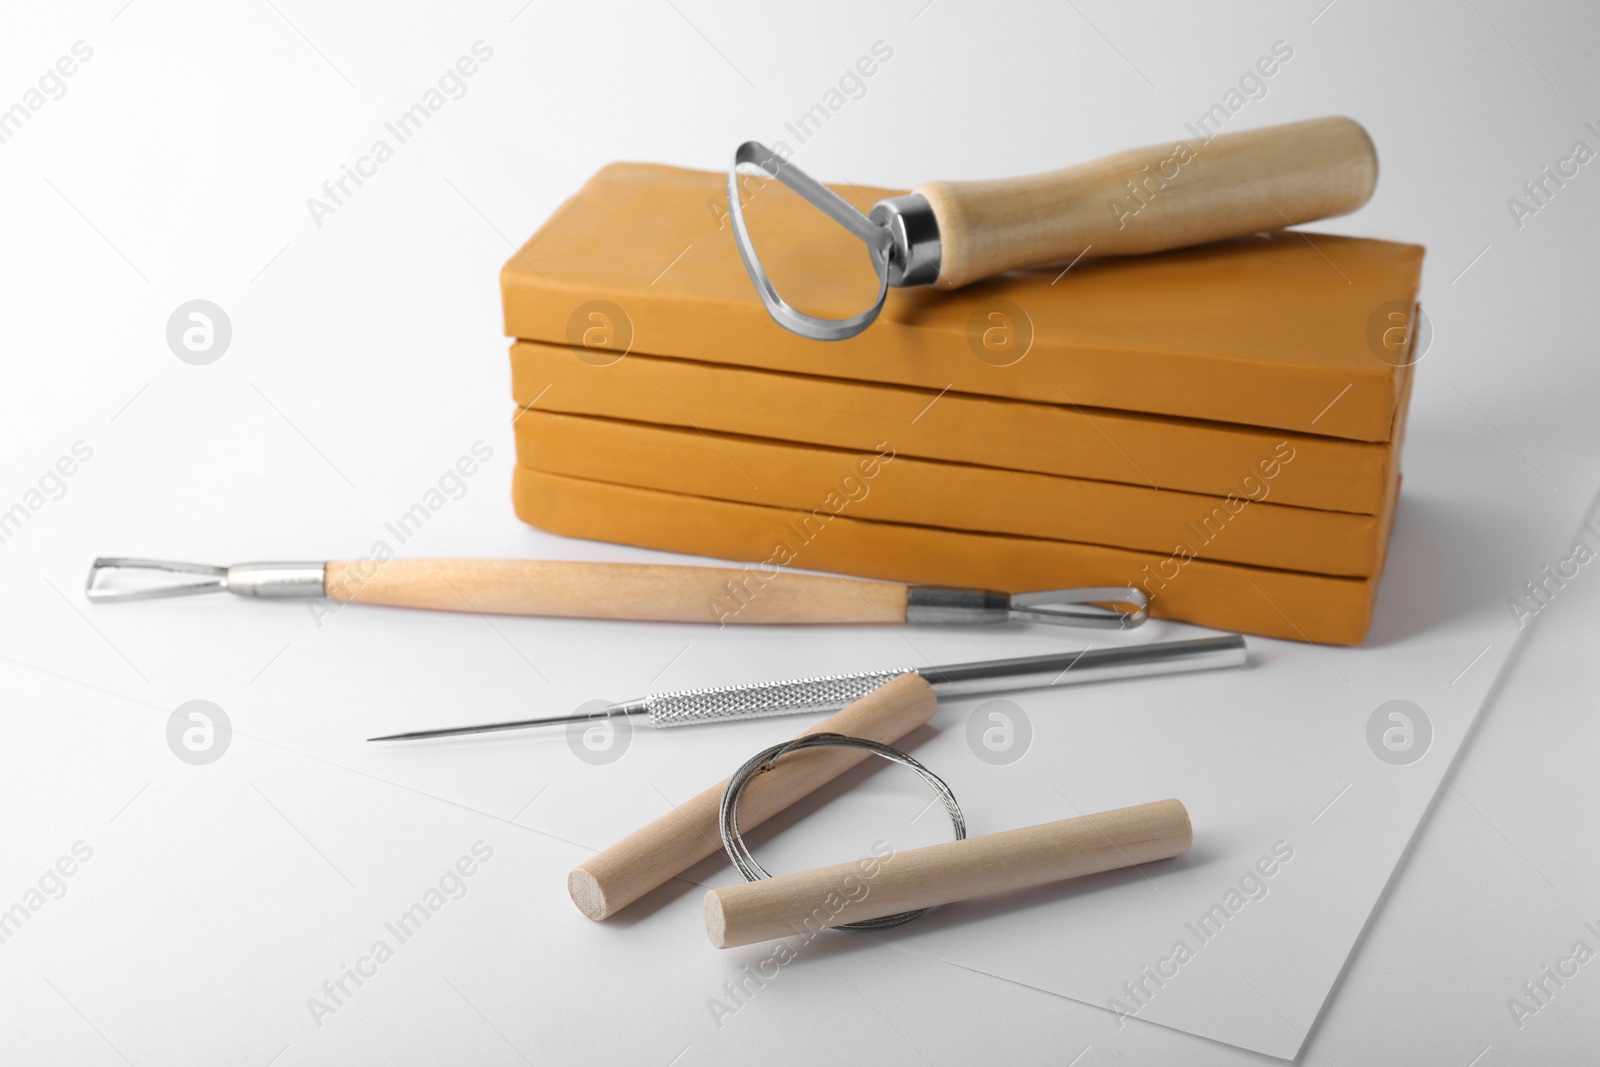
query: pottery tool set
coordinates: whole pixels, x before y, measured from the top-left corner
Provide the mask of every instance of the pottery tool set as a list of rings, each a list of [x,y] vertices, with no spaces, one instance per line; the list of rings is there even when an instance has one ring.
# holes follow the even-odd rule
[[[1233,635],[923,667],[910,667],[653,695],[607,706],[599,716],[586,713],[419,730],[368,739],[381,742],[429,739],[638,716],[658,728],[812,713],[834,713],[797,739],[759,752],[731,777],[570,873],[568,891],[583,914],[601,920],[714,852],[717,839],[752,885],[713,890],[706,897],[707,935],[716,947],[731,947],[823,928],[880,929],[910,921],[936,905],[1181,855],[1193,840],[1187,811],[1171,800],[967,839],[965,821],[950,786],[912,757],[888,744],[931,720],[939,694],[953,697],[1244,666],[1249,661],[1244,637]],[[226,592],[263,599],[327,598],[395,607],[510,614],[713,623],[719,620],[704,605],[732,569],[512,560],[391,560],[377,566],[361,562],[260,562],[224,566],[128,557],[100,557],[91,564],[84,594],[99,604]],[[844,772],[869,753],[911,767],[934,787],[953,819],[956,842],[772,879],[751,855],[741,833]],[[1146,619],[1147,600],[1132,587],[1085,588],[1018,594],[789,574],[775,578],[770,602],[747,622],[1045,623],[1098,628],[1137,626]],[[839,909],[817,910],[823,899],[842,901]]]
[[[463,612],[708,624],[1042,624],[1127,629],[1154,615],[1289,639],[1350,644],[1366,635],[1399,493],[1399,452],[1411,386],[1422,248],[1282,228],[1356,210],[1373,194],[1378,160],[1364,129],[1346,118],[1328,118],[1137,149],[1032,178],[924,184],[910,193],[823,184],[755,141],[740,146],[728,175],[622,163],[599,172],[503,267],[501,285],[517,405],[514,504],[521,519],[555,533],[738,561],[737,569],[496,559],[204,564],[125,558],[96,559],[85,592],[99,602],[218,592]],[[939,698],[1245,665],[1245,638],[1232,635],[656,694],[581,714],[424,728],[370,739],[406,741],[640,716],[653,728],[831,712],[798,738],[758,751],[730,776],[571,871],[567,889],[583,915],[605,920],[721,848],[747,882],[708,891],[704,918],[711,943],[723,948],[827,928],[880,929],[912,920],[934,906],[1182,855],[1193,841],[1187,810],[1174,799],[970,837],[952,785],[893,744],[931,720]],[[920,774],[950,815],[955,841],[771,878],[750,851],[743,834],[873,755]],[[786,566],[861,577],[807,576]]]
[[[1348,119],[1330,118],[1137,149],[1050,174],[992,182],[931,182],[914,193],[817,182],[756,146],[742,146],[730,174],[621,163],[599,171],[503,267],[501,285],[517,412],[514,505],[525,522],[561,534],[741,561],[750,573],[784,565],[905,582],[1004,590],[1133,585],[1149,598],[1152,615],[1294,640],[1353,645],[1366,635],[1395,513],[1422,257],[1419,246],[1279,228],[1359,208],[1375,187],[1377,158],[1364,131]]]

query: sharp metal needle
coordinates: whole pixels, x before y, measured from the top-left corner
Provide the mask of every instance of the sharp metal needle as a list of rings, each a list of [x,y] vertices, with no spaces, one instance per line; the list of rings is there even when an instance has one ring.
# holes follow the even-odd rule
[[[618,715],[646,715],[650,727],[666,727],[780,715],[836,711],[905,672],[920,674],[943,697],[1029,688],[1044,688],[1106,679],[1138,677],[1241,666],[1248,662],[1248,649],[1241,635],[1191,640],[1147,643],[1123,647],[1091,648],[1074,652],[918,668],[908,668],[660,694],[608,705],[604,711],[497,723],[440,728],[373,737],[368,741],[413,740],[583,722],[599,722]]]
[[[592,721],[605,716],[575,713],[571,715],[433,729],[415,731],[367,738],[368,742],[423,739],[491,732],[569,723]]]

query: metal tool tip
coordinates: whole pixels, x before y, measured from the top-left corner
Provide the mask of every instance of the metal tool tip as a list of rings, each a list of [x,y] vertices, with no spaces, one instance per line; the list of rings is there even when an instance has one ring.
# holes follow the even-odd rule
[[[138,600],[190,595],[226,589],[228,568],[204,564],[123,557],[96,557],[92,563],[85,585],[85,596],[92,601]],[[98,584],[103,575],[109,579],[119,576],[130,583],[119,587]],[[132,581],[124,572],[143,572]],[[199,576],[200,580],[181,580],[183,576]],[[151,572],[161,576],[152,580]]]
[[[1140,626],[1149,618],[1149,599],[1142,589],[1129,585],[1049,590],[1018,593],[1009,597],[1010,615],[1012,620],[1065,625],[1089,628],[1130,629]]]

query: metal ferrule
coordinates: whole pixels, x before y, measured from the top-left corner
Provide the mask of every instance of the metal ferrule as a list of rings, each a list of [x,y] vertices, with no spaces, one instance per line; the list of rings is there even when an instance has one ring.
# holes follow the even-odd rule
[[[938,623],[947,624],[1006,622],[1010,616],[1010,597],[1003,593],[987,590],[925,585],[915,585],[908,588],[906,606],[906,622],[914,624]]]
[[[610,703],[607,710],[609,716],[641,716],[648,715],[651,711],[649,698],[641,698],[633,700]]]
[[[227,568],[223,586],[228,591],[239,595],[266,598],[299,598],[324,596],[324,578],[325,564],[320,562],[267,562],[234,565]]]
[[[892,238],[888,267],[888,284],[897,287],[929,285],[939,278],[942,255],[940,235],[937,218],[929,201],[921,195],[913,194],[883,199],[874,206],[868,216],[868,220],[887,229]]]

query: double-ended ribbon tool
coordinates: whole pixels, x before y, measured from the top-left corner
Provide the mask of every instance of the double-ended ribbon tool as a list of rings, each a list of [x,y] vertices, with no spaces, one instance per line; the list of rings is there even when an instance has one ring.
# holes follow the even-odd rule
[[[104,556],[93,561],[86,584],[86,598],[99,603],[226,592],[263,599],[324,598],[334,601],[485,614],[728,624],[960,624],[1022,622],[1119,629],[1136,627],[1148,618],[1148,599],[1135,587],[1098,587],[1005,594],[1000,592],[781,572],[771,575],[740,569],[641,564],[527,560],[407,559],[319,562],[260,562],[225,566]]]
[[[1082,259],[1158,252],[1267,231],[1352,212],[1369,200],[1377,182],[1377,154],[1364,128],[1346,117],[1330,117],[1133,149],[1058,171],[1009,179],[924,183],[908,195],[886,198],[865,213],[763,144],[748,141],[737,149],[728,179],[727,198],[733,233],[747,271],[771,318],[791,332],[816,340],[844,340],[864,331],[880,314],[889,286],[953,289],[1012,270]],[[756,254],[743,210],[745,172],[779,181],[866,244],[879,285],[873,306],[853,316],[834,320],[801,312],[781,298]]]

